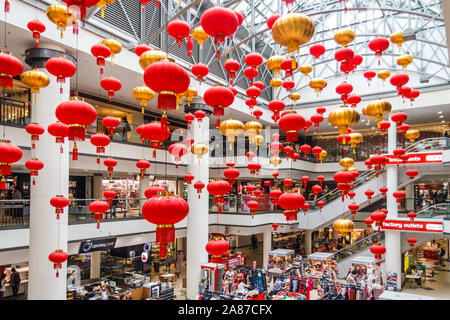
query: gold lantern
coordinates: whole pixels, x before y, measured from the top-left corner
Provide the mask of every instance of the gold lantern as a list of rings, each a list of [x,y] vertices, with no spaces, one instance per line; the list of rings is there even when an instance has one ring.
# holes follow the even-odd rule
[[[200,47],[200,51],[202,48],[203,42],[209,39],[209,35],[205,32],[201,26],[199,26],[193,29],[191,34],[193,39],[195,39],[198,43]]]
[[[362,112],[362,114],[367,116],[368,120],[368,123],[370,123],[370,119],[373,117],[367,113],[367,106],[365,107],[363,107]]]
[[[363,137],[360,133],[356,132],[353,132],[349,134],[350,138],[350,143],[352,149],[353,147],[353,154],[355,154],[355,149],[357,145],[358,144],[362,142],[363,138]]]
[[[335,34],[334,39],[335,41],[343,47],[347,47],[349,43],[351,43],[355,38],[355,33],[353,30],[346,28],[340,30]]]
[[[301,73],[305,75],[305,77],[308,77],[309,74],[313,69],[312,65],[308,64],[304,65],[301,65],[299,69]]]
[[[182,96],[186,97],[186,98],[188,102],[188,106],[190,106],[190,104],[195,96],[196,98],[198,94],[198,90],[192,87],[188,87],[188,88],[183,94],[182,92]]]
[[[328,117],[328,120],[331,125],[338,127],[339,131],[339,134],[348,134],[348,128],[358,123],[360,119],[360,114],[353,108],[344,105],[339,108],[331,112]]]
[[[317,94],[318,97],[320,92],[326,87],[327,83],[324,79],[320,78],[314,78],[309,82],[309,86],[313,89],[314,89]]]
[[[104,10],[106,9],[107,5],[114,3],[117,0],[100,0],[97,4],[97,6],[101,8],[101,17],[104,18]]]
[[[281,68],[281,64],[284,59],[284,57],[279,55],[270,56],[266,63],[269,70],[271,70],[274,74],[276,80],[278,75],[279,75]]]
[[[289,94],[289,98],[294,102],[294,107],[297,101],[298,100],[302,97],[301,96],[299,92],[293,92]]]
[[[191,153],[196,155],[199,160],[199,165],[200,163],[201,158],[202,160],[203,155],[207,153],[208,151],[208,146],[204,145],[206,144],[198,143],[196,143],[191,146]]]
[[[354,162],[355,161],[351,158],[347,157],[340,159],[339,164],[346,170],[344,171],[349,171],[348,168],[352,166],[353,166]]]
[[[145,71],[147,67],[151,65],[152,63],[160,61],[166,58],[167,58],[167,54],[165,52],[158,50],[152,50],[154,49],[146,51],[139,56],[139,63],[142,69]]]
[[[244,135],[248,137],[249,137],[250,140],[254,137],[259,134],[260,130],[262,130],[263,127],[261,123],[257,121],[253,120],[252,120],[248,122],[247,122],[244,127]]]
[[[333,229],[338,232],[345,236],[346,234],[350,233],[354,230],[355,226],[354,222],[351,220],[345,217],[342,217],[334,222],[333,225]]]
[[[390,77],[391,73],[389,70],[383,70],[379,72],[378,72],[377,76],[379,76],[377,77],[383,80],[383,82]]]
[[[390,41],[394,44],[395,44],[399,47],[401,47],[404,42],[403,34],[403,30],[402,30],[395,32],[391,34],[390,39]]]
[[[256,145],[256,149],[258,149],[260,144],[264,141],[264,137],[263,136],[258,134],[259,135],[254,136],[249,138],[250,143],[255,143]]]
[[[113,61],[114,55],[120,53],[122,49],[122,47],[121,43],[114,39],[110,38],[106,39],[105,38],[102,42],[102,44],[106,45],[110,50],[111,52],[111,65],[113,65]],[[148,50],[151,51],[153,50]]]
[[[71,18],[72,13],[68,13],[67,8],[65,5],[59,4],[53,4],[48,7],[46,11],[46,14],[49,20],[55,24],[56,24],[57,28],[57,29],[61,31],[61,39],[63,36],[63,31],[65,31],[67,26],[69,23],[69,18]]]
[[[391,111],[392,107],[390,103],[384,100],[378,99],[377,100],[373,102],[366,106],[366,113],[372,117],[375,117],[375,121],[378,122],[382,120],[384,115],[389,113]]]
[[[235,141],[236,136],[238,136],[244,132],[244,125],[241,121],[231,118],[229,119],[224,121],[220,123],[219,129],[222,134],[223,135],[227,136],[227,141],[230,142],[230,150],[232,150],[232,145]]]
[[[327,151],[323,149],[319,154],[319,158],[318,158],[320,161],[322,163],[324,159],[325,159],[327,155]]]
[[[281,158],[277,156],[274,156],[269,159],[270,164],[272,164],[275,168],[282,163],[282,159]]]
[[[287,52],[290,53],[294,51],[298,51],[300,46],[307,43],[311,39],[314,34],[314,22],[307,16],[296,12],[292,12],[282,16],[276,20],[272,27],[272,36],[275,42],[282,46],[287,47]]]
[[[278,88],[282,85],[282,80],[278,78],[274,78],[270,80],[270,85],[275,89],[275,93],[276,92]]]
[[[147,106],[148,101],[150,101],[154,98],[155,94],[151,89],[144,85],[143,85],[133,89],[132,94],[134,98],[140,102],[141,110],[143,114],[144,112],[144,107]]]
[[[21,77],[21,81],[25,84],[29,86],[30,86],[32,95],[34,92],[35,96],[35,104],[37,101],[37,94],[39,94],[41,88],[47,87],[50,83],[50,79],[48,75],[44,72],[36,68],[33,69],[22,73]]]
[[[407,130],[404,134],[405,138],[410,139],[408,140],[412,143],[410,144],[414,143],[415,139],[416,139],[420,136],[420,132],[418,130],[414,129],[409,129],[411,130]]]
[[[398,58],[397,59],[397,64],[405,68],[413,61],[413,56],[409,54],[404,54],[406,55],[403,55]]]

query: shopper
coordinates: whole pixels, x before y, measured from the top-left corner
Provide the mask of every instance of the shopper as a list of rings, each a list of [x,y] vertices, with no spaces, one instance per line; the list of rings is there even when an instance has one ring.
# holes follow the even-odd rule
[[[113,198],[110,209],[111,215],[111,219],[116,217],[116,212],[118,204],[118,197],[116,193],[116,196]]]
[[[123,117],[122,120],[121,128],[122,134],[123,139],[121,140],[126,141],[127,139],[127,134],[130,130],[131,131],[130,125],[126,117]]]
[[[3,300],[4,295],[5,291],[6,281],[6,274],[2,274],[0,277],[0,300]]]
[[[184,259],[184,255],[182,250],[178,251],[176,261],[176,267],[177,271],[181,272],[182,270],[183,263]]]
[[[74,286],[75,284],[76,275],[75,277],[75,271],[72,271],[69,276],[67,280],[67,286]]]
[[[438,242],[437,247],[438,245],[438,265],[446,266],[445,265],[444,261],[443,263],[443,258],[445,254],[445,251]]]
[[[199,284],[199,295],[205,294],[204,293],[206,290],[206,280],[205,278],[201,278],[201,280]]]
[[[17,294],[19,290],[20,283],[21,281],[19,273],[17,272],[15,268],[12,268],[11,271],[12,273],[10,277],[10,282],[9,280],[12,289],[13,297],[17,296]]]

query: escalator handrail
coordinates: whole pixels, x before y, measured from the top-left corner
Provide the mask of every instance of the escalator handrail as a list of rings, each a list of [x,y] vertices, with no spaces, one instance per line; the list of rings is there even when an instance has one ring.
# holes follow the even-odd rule
[[[375,233],[370,235],[353,243],[350,245],[345,247],[338,251],[332,254],[336,262],[344,260],[349,257],[353,255],[351,255],[347,257],[345,257],[345,259],[339,260],[338,259],[338,255],[343,252],[346,251],[348,251],[349,248],[359,245],[360,243],[364,241],[371,240],[376,237],[383,237],[383,235],[385,234],[378,232]],[[365,247],[364,250],[368,248],[366,247]],[[379,240],[382,241],[382,239]]]
[[[446,144],[445,142],[443,146],[442,144],[442,148],[443,150],[450,140],[449,138],[445,137],[440,137],[436,138],[429,138],[421,140],[418,141],[411,145],[406,148],[405,149],[406,152],[413,150],[424,144],[433,142],[434,141],[446,141]]]

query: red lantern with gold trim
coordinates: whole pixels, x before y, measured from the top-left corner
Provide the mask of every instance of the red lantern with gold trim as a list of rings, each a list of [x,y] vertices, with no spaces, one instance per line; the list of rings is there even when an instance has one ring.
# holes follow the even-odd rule
[[[56,277],[59,277],[59,269],[62,269],[62,265],[68,258],[68,254],[62,250],[60,249],[58,249],[51,253],[50,253],[48,258],[53,264],[53,268],[56,269]]]

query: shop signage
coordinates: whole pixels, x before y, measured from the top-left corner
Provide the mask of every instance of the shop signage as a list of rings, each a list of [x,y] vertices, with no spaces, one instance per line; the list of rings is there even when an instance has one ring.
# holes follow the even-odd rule
[[[428,232],[443,233],[443,223],[441,222],[422,221],[396,220],[386,220],[382,222],[381,229],[386,230],[412,231],[415,232]]]
[[[406,162],[406,164],[416,164],[437,163],[442,163],[442,152],[435,152],[431,153],[413,153],[409,154],[410,156]],[[395,164],[399,161],[400,165],[401,164],[405,163],[401,160],[399,160],[393,155],[385,154],[384,156],[390,160],[387,164]]]
[[[116,238],[107,238],[105,239],[99,239],[82,241],[80,244],[79,253],[85,253],[97,251],[105,251],[115,248]]]

